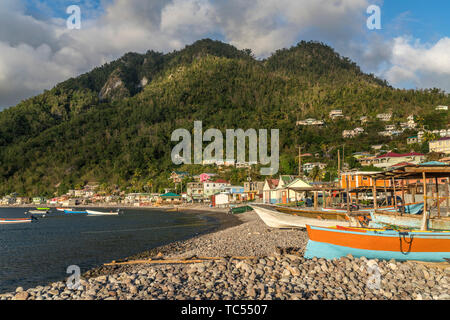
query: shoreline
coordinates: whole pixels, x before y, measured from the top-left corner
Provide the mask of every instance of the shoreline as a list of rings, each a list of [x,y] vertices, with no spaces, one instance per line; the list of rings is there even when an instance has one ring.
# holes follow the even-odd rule
[[[267,227],[253,211],[235,215],[225,214],[225,218],[230,215],[230,225],[222,224],[215,230],[184,240],[174,242],[128,258],[133,259],[149,258],[169,261],[159,264],[137,264],[95,268],[82,275],[80,290],[69,290],[64,281],[25,290],[18,288],[16,292],[0,295],[0,300],[269,300],[450,300],[450,264],[438,266],[412,262],[373,260],[348,256],[332,260],[303,258],[303,253],[308,240],[307,233],[299,229],[274,229]],[[173,264],[170,259],[191,259],[197,257],[215,257],[214,259],[184,264]],[[378,272],[378,279],[374,284],[374,266]]]
[[[179,240],[141,252],[132,255],[123,259],[118,259],[113,261],[120,262],[153,258],[160,254],[164,256],[172,256],[173,254],[180,253],[180,249],[184,246],[186,242],[191,241],[195,239],[199,239],[205,235],[212,234],[237,226],[245,222],[236,215],[228,214],[226,209],[202,208],[195,208],[189,209],[181,208],[183,212],[205,217],[219,220],[218,226],[214,227],[210,230],[205,231],[184,239]],[[89,270],[82,274],[82,277],[90,278],[105,275],[113,274],[125,271],[130,268],[124,267],[117,267],[100,265]]]

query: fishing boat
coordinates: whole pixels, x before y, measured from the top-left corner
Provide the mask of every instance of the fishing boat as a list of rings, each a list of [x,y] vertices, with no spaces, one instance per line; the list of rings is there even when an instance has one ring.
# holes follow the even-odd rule
[[[14,224],[31,223],[33,220],[33,218],[0,218],[0,224]]]
[[[76,211],[72,209],[68,209],[70,210],[64,210],[64,213],[67,214],[85,214],[88,212],[86,211]]]
[[[36,208],[36,210],[44,211],[48,211],[51,209],[49,208]]]
[[[66,211],[70,211],[73,209],[67,208],[56,208],[57,211],[62,211],[62,212]]]
[[[88,216],[106,216],[115,215],[119,215],[120,211],[121,210],[107,212],[103,212],[90,210],[86,210]]]
[[[267,226],[275,228],[306,228],[306,224],[311,224],[323,226],[335,226],[339,224],[343,226],[358,226],[359,222],[354,218],[350,218],[346,214],[338,212],[305,211],[274,207],[271,208],[254,205],[250,205]]]
[[[421,229],[423,221],[422,215],[410,214],[404,214],[400,215],[396,213],[382,212],[383,213],[375,212],[371,212],[371,221],[369,224],[370,227],[381,228],[388,226],[396,226],[401,228],[416,229]],[[427,225],[427,230],[434,230],[441,231],[450,230],[450,217],[434,217],[428,218]]]
[[[404,206],[398,205],[400,206],[389,206],[374,208],[362,208],[357,210],[360,212],[366,212],[368,213],[373,212],[376,210],[384,211],[389,212],[403,212],[407,214],[419,214],[423,212],[424,204],[423,202],[418,202],[420,203],[415,203],[407,204]],[[347,211],[346,209],[336,208],[322,208],[323,211],[345,212]]]
[[[309,259],[315,257],[320,258],[324,258],[329,260],[342,257],[350,254],[356,257],[365,257],[369,259],[377,259],[388,260],[393,259],[402,261],[407,260],[412,260],[436,262],[441,262],[450,257],[450,232],[410,231],[401,231],[385,229],[377,229],[345,227],[329,227],[306,225],[309,239],[304,256]]]
[[[49,211],[39,210],[30,210],[27,212],[24,213],[26,214],[29,213],[27,214],[38,215],[43,215],[45,216],[48,212]]]

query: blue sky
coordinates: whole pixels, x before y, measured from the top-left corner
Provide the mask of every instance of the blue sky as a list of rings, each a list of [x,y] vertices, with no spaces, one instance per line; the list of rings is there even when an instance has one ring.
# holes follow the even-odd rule
[[[385,2],[381,5],[382,11],[382,18],[384,21],[384,33],[389,36],[396,36],[405,34],[409,34],[417,38],[435,41],[445,36],[450,36],[450,21],[449,17],[450,11],[450,1],[446,0],[433,0],[429,1],[421,0],[390,0]]]
[[[316,40],[329,44],[340,54],[348,57],[360,65],[363,71],[373,73],[399,88],[427,88],[436,87],[450,92],[450,1],[445,0],[291,0],[56,0],[0,0],[0,109],[16,104],[21,100],[37,94],[70,77],[76,76],[104,63],[118,58],[128,51],[145,52],[150,49],[165,52],[180,49],[196,40],[208,37],[225,41],[241,49],[250,48],[258,58],[267,57],[278,49],[292,46],[301,40]],[[82,21],[80,30],[68,30],[65,21],[68,17],[66,10],[69,5],[78,5],[81,9]],[[366,27],[367,7],[374,4],[380,6],[382,30],[371,30]]]
[[[450,36],[450,1],[446,0],[433,0],[429,1],[421,0],[390,0],[380,1],[376,0],[372,3],[379,5],[382,11],[382,30],[378,32],[390,37],[407,34],[420,39],[427,39],[431,41],[436,41],[445,36]],[[68,6],[75,4],[80,6],[83,10],[83,15],[87,18],[91,19],[103,15],[105,7],[111,4],[114,0],[26,0],[27,13],[41,19],[56,18],[64,18],[68,16],[65,11]],[[215,34],[216,38],[220,38],[220,34]]]

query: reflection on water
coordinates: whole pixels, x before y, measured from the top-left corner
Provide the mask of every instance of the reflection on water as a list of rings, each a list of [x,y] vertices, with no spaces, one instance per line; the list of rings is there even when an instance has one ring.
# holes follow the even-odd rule
[[[100,216],[90,217],[80,214],[68,215],[52,211],[46,218],[39,219],[36,223],[9,225],[0,225],[0,293],[13,291],[19,286],[26,288],[39,285],[45,285],[52,281],[64,280],[67,276],[66,270],[69,265],[78,265],[83,273],[91,268],[112,260],[120,259],[171,242],[188,238],[196,234],[207,231],[218,226],[218,221],[188,213],[138,209],[123,209],[124,214],[119,216]],[[20,208],[0,208],[0,218],[22,218],[26,209]]]

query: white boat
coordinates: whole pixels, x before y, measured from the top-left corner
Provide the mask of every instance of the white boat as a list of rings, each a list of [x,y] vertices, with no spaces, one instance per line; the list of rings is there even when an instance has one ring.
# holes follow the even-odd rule
[[[57,211],[63,211],[61,212],[67,211],[71,211],[74,209],[68,208],[56,208]]]
[[[28,214],[37,215],[41,215],[45,216],[48,212],[49,213],[48,211],[44,210],[30,210],[27,212],[25,212],[25,214],[28,213]]]
[[[120,210],[107,212],[103,212],[90,210],[86,210],[86,211],[88,214],[88,216],[106,216],[115,215],[119,215]]]
[[[33,219],[31,218],[0,218],[0,224],[16,224],[27,223],[31,223]]]
[[[311,225],[323,227],[329,227],[338,225],[343,226],[359,226],[357,220],[352,218],[347,218],[350,220],[341,220],[323,219],[321,215],[317,213],[317,218],[307,217],[293,214],[285,213],[276,210],[253,205],[250,205],[267,226],[275,228],[306,228],[306,225]]]

